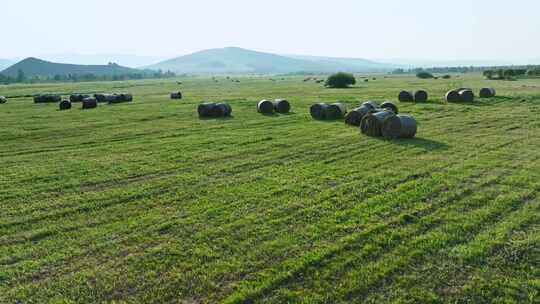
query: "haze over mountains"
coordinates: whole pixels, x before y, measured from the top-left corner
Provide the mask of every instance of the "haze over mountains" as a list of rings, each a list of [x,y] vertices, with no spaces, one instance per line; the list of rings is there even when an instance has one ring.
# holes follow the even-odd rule
[[[206,50],[162,61],[162,57],[111,54],[93,55],[47,55],[48,60],[33,58],[28,58],[16,63],[12,60],[0,59],[0,72],[6,76],[15,77],[20,69],[28,76],[49,76],[75,74],[93,74],[97,76],[134,73],[140,72],[144,69],[170,71],[180,74],[206,75],[211,74],[279,74],[308,73],[329,73],[338,71],[363,73],[372,72],[386,72],[399,68],[454,66],[482,66],[511,65],[511,62],[491,60],[475,61],[448,61],[397,59],[387,61],[383,59],[376,61],[358,58],[338,58],[321,56],[281,55],[256,51],[235,47],[229,47]],[[528,64],[525,59],[524,62],[515,64]],[[530,60],[529,64],[538,63]]]
[[[153,65],[147,66],[150,69],[155,69],[168,70],[179,73],[206,74],[220,74],[235,73],[240,74],[244,73],[255,74],[276,74],[306,72],[334,72],[339,71],[356,72],[385,71],[396,67],[391,65],[360,59],[331,58],[325,57],[297,56],[285,56],[255,51],[234,47],[228,47],[226,48],[212,49],[198,52],[164,61]]]
[[[15,63],[11,60],[7,59],[0,59],[0,71],[1,71]]]

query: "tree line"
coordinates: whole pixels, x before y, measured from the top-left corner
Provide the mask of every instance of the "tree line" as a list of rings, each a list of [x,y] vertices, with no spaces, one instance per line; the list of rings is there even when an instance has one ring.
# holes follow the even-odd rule
[[[530,77],[540,77],[540,66],[532,68],[528,69],[522,68],[515,68],[499,69],[487,70],[483,71],[483,75],[488,79],[505,79],[509,80],[521,77],[529,76]]]
[[[437,67],[427,68],[395,69],[391,74],[417,74],[425,72],[430,73],[436,73],[440,74],[445,73],[470,73],[479,72],[484,74],[488,78],[493,77],[489,79],[505,79],[509,77],[524,76],[540,76],[540,65],[527,65],[523,66],[511,66],[489,67],[485,66],[481,67],[468,66],[456,67]]]
[[[51,82],[78,82],[101,81],[118,81],[127,80],[150,79],[173,78],[177,76],[174,72],[166,71],[168,72],[158,71],[144,71],[137,73],[109,74],[111,75],[97,75],[92,73],[82,74],[71,74],[48,76],[28,76],[21,70],[19,70],[16,77],[8,76],[0,73],[0,84],[30,83]]]

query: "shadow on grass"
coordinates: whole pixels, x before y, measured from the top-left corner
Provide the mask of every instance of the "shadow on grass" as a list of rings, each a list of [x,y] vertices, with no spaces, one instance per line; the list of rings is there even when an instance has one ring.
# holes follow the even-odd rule
[[[286,116],[295,115],[298,113],[294,112],[282,113],[275,112],[273,113],[261,113],[261,115],[268,117],[273,117]]]
[[[327,123],[335,123],[339,122],[340,123],[344,123],[344,119],[343,118],[339,119],[318,119],[312,118],[312,120],[316,122]]]
[[[424,149],[426,151],[430,151],[447,150],[450,148],[447,144],[441,142],[423,138],[403,139],[394,139],[392,140],[381,138],[378,139],[390,142],[397,145],[415,147]]]
[[[220,117],[207,117],[199,116],[199,120],[207,121],[214,120],[226,121],[229,120],[234,119],[234,116],[232,115],[228,116]]]

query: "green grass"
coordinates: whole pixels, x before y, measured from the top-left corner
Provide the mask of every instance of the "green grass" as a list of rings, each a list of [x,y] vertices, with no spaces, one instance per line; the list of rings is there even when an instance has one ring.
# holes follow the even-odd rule
[[[0,303],[85,303],[108,302],[157,303],[282,303],[286,302],[327,303],[363,302],[372,303],[540,303],[540,120],[540,79],[509,82],[483,80],[479,74],[444,80],[421,80],[411,77],[381,77],[350,89],[328,89],[299,77],[240,78],[240,84],[224,79],[182,78],[183,101],[171,101],[167,95],[180,87],[173,80],[0,86],[0,95],[21,96],[43,93],[131,92],[135,97],[133,104],[101,105],[96,109],[82,111],[77,103],[71,111],[57,112],[57,105],[35,105],[29,97],[14,97],[0,107]],[[317,101],[344,101],[350,108],[366,100],[395,100],[400,89],[423,89],[431,94],[427,104],[399,104],[401,112],[413,115],[419,123],[417,139],[389,141],[362,136],[359,131],[340,122],[312,121],[308,106]],[[441,98],[450,88],[494,86],[499,96],[469,104],[445,104]],[[228,100],[233,107],[233,118],[200,120],[195,112],[198,102]],[[256,113],[256,104],[262,98],[288,98],[293,112],[287,115],[264,116]]]

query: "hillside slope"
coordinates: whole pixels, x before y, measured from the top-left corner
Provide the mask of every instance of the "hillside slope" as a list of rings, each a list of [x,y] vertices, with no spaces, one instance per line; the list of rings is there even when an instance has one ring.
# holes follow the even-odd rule
[[[75,75],[93,74],[97,76],[134,73],[139,72],[139,70],[124,67],[113,63],[106,65],[87,65],[65,64],[51,62],[31,57],[32,58],[27,58],[17,63],[2,71],[2,74],[12,77],[16,77],[19,70],[23,71],[27,77],[42,76],[47,76],[51,77],[57,75],[66,75],[70,74]]]
[[[234,47],[227,48],[213,49],[202,51],[168,60],[147,67],[151,69],[171,70],[178,73],[201,74],[210,74],[214,73],[218,74],[241,73],[268,74],[305,72],[331,72],[342,71],[361,72],[378,69],[389,68],[385,65],[367,61],[365,65],[359,63],[353,64],[347,62],[317,60],[291,57],[255,51]]]

